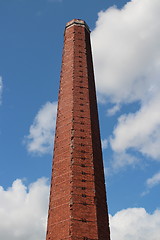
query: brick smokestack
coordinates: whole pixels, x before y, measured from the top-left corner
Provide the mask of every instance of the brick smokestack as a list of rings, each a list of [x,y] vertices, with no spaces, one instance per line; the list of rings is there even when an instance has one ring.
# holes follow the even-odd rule
[[[46,240],[109,240],[110,236],[107,206],[102,155],[100,134],[98,116],[94,77],[90,40],[90,31],[87,25],[83,20],[74,19],[66,24],[64,39],[64,47],[63,52],[58,107],[54,148],[54,152],[51,183],[47,233]]]

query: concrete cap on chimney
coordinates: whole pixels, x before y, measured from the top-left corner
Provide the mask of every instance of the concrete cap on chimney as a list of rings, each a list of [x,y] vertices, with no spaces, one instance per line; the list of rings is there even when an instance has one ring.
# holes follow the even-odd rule
[[[88,26],[84,20],[78,19],[74,19],[70,21],[66,24],[66,29],[74,25],[77,25],[82,26],[86,28],[86,30],[90,32],[90,30]]]

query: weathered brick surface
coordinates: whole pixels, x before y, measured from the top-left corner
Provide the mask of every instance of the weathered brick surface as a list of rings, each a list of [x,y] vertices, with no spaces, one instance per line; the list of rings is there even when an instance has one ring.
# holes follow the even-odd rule
[[[46,240],[81,240],[108,240],[110,239],[105,187],[101,145],[99,129],[98,117],[93,68],[90,41],[90,34],[87,26],[84,21],[78,20],[74,20],[67,24],[64,37],[64,44],[60,85],[55,139],[50,196],[47,233]]]

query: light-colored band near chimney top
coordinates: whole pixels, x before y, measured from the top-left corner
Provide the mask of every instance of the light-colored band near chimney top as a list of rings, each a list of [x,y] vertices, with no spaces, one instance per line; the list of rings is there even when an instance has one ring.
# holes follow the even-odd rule
[[[66,29],[74,25],[84,26],[89,33],[90,31],[90,30],[88,26],[84,20],[78,19],[74,19],[70,21],[66,24]]]

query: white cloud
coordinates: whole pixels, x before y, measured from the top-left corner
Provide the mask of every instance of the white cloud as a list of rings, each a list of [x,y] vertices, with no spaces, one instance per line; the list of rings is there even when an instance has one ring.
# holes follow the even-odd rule
[[[102,149],[107,149],[108,145],[108,140],[107,139],[103,139],[102,141],[101,139]]]
[[[34,182],[28,187],[19,179],[15,180],[10,188],[5,191],[1,185],[0,188],[0,239],[11,240],[44,240],[46,231],[46,224],[48,208],[49,187],[47,183],[47,179],[42,178]],[[114,216],[110,216],[111,239],[114,240],[159,240],[160,230],[160,210],[157,210],[152,214],[147,213],[145,209],[141,208],[130,208],[117,212]]]
[[[46,221],[49,191],[49,187],[45,178],[39,179],[28,187],[25,186],[22,180],[18,179],[13,182],[12,186],[5,191],[1,185],[0,187],[0,239],[11,240],[9,239],[16,240],[44,240],[45,238]]]
[[[108,166],[107,161],[108,160],[104,161],[104,167],[105,175],[109,177],[123,169],[125,170],[127,166],[132,166],[132,169],[141,163],[141,159],[140,159],[134,155],[131,154],[126,152],[113,152],[113,153],[110,158],[110,163]]]
[[[107,114],[108,116],[112,116],[116,114],[120,109],[120,105],[119,104],[115,104],[113,107],[107,110]]]
[[[2,93],[3,87],[3,83],[1,75],[0,78],[0,105],[1,103]]]
[[[125,5],[121,10],[113,7],[105,11],[100,11],[95,29],[92,33],[92,40],[95,68],[96,82],[98,91],[102,99],[106,98],[108,102],[115,104],[115,108],[108,110],[109,114],[114,114],[114,109],[116,112],[116,106],[136,102],[138,101],[140,108],[136,113],[132,113],[120,116],[118,123],[114,130],[111,140],[111,146],[114,151],[120,153],[126,152],[128,149],[132,148],[156,160],[160,160],[160,116],[159,112],[160,100],[159,94],[160,90],[160,31],[160,1],[156,0],[152,1],[148,0],[133,0]]]
[[[133,148],[139,151],[143,154],[150,156],[155,159],[158,160],[160,159],[160,147],[159,149],[160,143],[160,111],[158,110],[160,105],[160,97],[156,95],[157,96],[151,100],[148,104],[143,105],[139,111],[133,114],[133,113],[126,115],[122,115],[118,120],[118,124],[115,128],[113,133],[114,135],[115,136],[111,138],[111,145],[113,150],[117,152],[125,151],[126,149]]]
[[[125,152],[118,152],[120,153],[115,152],[112,157],[111,166],[112,169],[109,169],[109,171],[114,170],[112,171],[117,171],[126,166],[132,165],[133,166],[134,166],[140,162],[140,159],[139,159],[133,155],[129,154]]]
[[[113,7],[105,11],[100,11],[98,19],[96,23],[96,27],[92,33],[92,39],[93,53],[95,65],[95,75],[96,75],[98,91],[103,95],[110,98],[110,101],[115,102],[130,102],[139,100],[143,100],[145,95],[155,86],[160,85],[159,81],[160,69],[160,30],[159,32],[160,24],[160,17],[159,13],[160,9],[160,1],[156,0],[152,1],[148,0],[134,0],[129,2],[120,10],[115,7]]]
[[[148,187],[151,188],[152,188],[157,185],[160,184],[160,172],[159,172],[155,174],[150,178],[149,179],[148,178],[146,182]]]
[[[157,173],[152,176],[152,177],[147,179],[146,182],[146,186],[147,186],[146,190],[141,193],[141,195],[142,197],[150,193],[151,188],[155,187],[155,186],[160,184],[160,172]]]
[[[56,102],[50,103],[52,102],[48,102],[44,105],[43,105],[37,114],[34,120],[32,125],[30,127],[29,134],[26,138],[25,136],[25,142],[27,146],[28,151],[34,153],[39,154],[52,153],[53,149],[53,143],[54,131],[56,119],[57,104]]]
[[[111,237],[112,240],[151,240],[149,239],[155,240],[159,240],[160,232],[160,227],[159,229],[160,223],[160,210],[156,210],[153,214],[148,214],[144,208],[127,208],[129,209],[122,210],[118,212],[113,216],[110,216]]]

